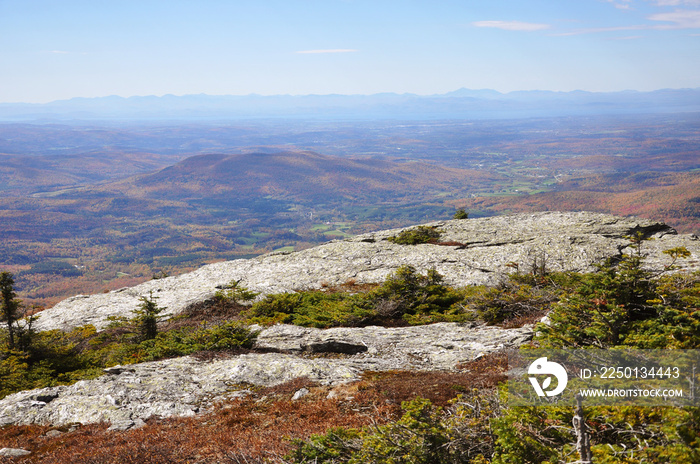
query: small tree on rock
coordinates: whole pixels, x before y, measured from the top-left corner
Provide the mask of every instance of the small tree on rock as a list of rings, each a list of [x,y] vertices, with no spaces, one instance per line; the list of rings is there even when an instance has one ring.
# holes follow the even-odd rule
[[[463,209],[459,209],[454,213],[453,218],[453,219],[457,219],[459,220],[464,219],[468,219],[468,213],[462,208]]]
[[[153,297],[152,291],[148,297],[140,297],[141,303],[139,309],[135,311],[137,324],[140,332],[144,340],[155,339],[158,333],[157,323],[160,318],[159,314],[165,309],[157,305],[157,297]]]
[[[234,280],[222,289],[216,292],[215,297],[218,301],[227,301],[236,304],[240,304],[249,302],[255,299],[260,293],[252,291],[240,284],[241,280]]]
[[[16,294],[14,290],[14,282],[13,275],[7,271],[0,273],[0,318],[6,325],[8,333],[8,347],[11,351],[15,349],[15,323],[20,317],[19,311],[20,307],[20,302],[16,298]]]

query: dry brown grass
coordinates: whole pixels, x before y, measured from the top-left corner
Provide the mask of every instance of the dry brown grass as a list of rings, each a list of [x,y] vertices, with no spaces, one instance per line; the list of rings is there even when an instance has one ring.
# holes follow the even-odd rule
[[[32,455],[7,461],[12,463],[73,464],[137,464],[235,462],[262,462],[267,459],[273,462],[291,450],[291,440],[308,438],[312,433],[323,433],[331,427],[345,427],[360,428],[387,416],[388,406],[379,405],[369,414],[366,408],[359,408],[354,403],[339,399],[326,399],[327,390],[316,387],[302,379],[278,388],[263,390],[255,397],[222,404],[211,414],[194,418],[150,420],[144,428],[122,432],[107,431],[107,425],[87,425],[55,437],[45,437],[49,427],[27,426],[14,426],[0,429],[0,447],[22,448],[32,451]],[[301,386],[312,387],[315,391],[301,400],[292,401],[289,393]]]
[[[198,327],[203,323],[209,325],[214,325],[217,323],[240,319],[240,313],[248,309],[248,307],[223,298],[218,298],[214,297],[188,306],[179,316],[171,319],[162,324],[160,330],[166,331],[190,327]]]
[[[55,437],[46,437],[50,427],[30,426],[13,426],[0,429],[0,447],[23,448],[32,451],[32,455],[20,458],[0,458],[0,463],[27,464],[93,464],[234,463],[283,462],[281,458],[291,450],[293,439],[306,439],[312,434],[324,433],[331,427],[361,428],[399,418],[401,413],[400,403],[418,396],[430,399],[436,405],[443,406],[460,393],[475,388],[491,388],[504,379],[505,355],[492,355],[461,366],[461,372],[420,372],[398,371],[378,373],[366,373],[361,381],[332,388],[320,386],[307,378],[301,378],[272,387],[257,389],[249,398],[222,403],[210,414],[189,418],[151,419],[144,428],[122,432],[108,431],[105,424],[81,426],[72,431],[62,427],[63,434]],[[292,394],[301,388],[309,388],[310,394],[297,401],[291,401]],[[336,397],[328,399],[331,389]]]
[[[362,381],[357,384],[358,393],[356,400],[361,403],[384,403],[396,406],[395,412],[398,413],[401,402],[417,397],[429,399],[433,404],[441,407],[461,393],[470,391],[475,388],[480,389],[494,388],[498,383],[506,381],[507,359],[504,355],[493,354],[472,362],[460,365],[461,372],[424,372],[406,371],[372,372],[365,373]]]
[[[543,309],[527,314],[518,316],[505,320],[497,326],[504,328],[504,329],[519,328],[529,324],[535,324],[539,322],[542,318],[548,314],[549,309]]]
[[[32,455],[14,459],[12,463],[73,464],[103,464],[132,463],[136,464],[234,462],[238,459],[242,462],[261,462],[265,459],[276,459],[290,451],[291,440],[308,438],[312,433],[322,433],[331,427],[362,427],[373,422],[371,417],[344,401],[324,399],[317,394],[294,402],[290,398],[258,401],[253,398],[231,402],[223,405],[210,415],[193,418],[150,420],[144,428],[122,432],[107,431],[107,425],[88,425],[55,437],[45,437],[48,427],[8,427],[0,430],[0,446],[23,448],[32,451]]]

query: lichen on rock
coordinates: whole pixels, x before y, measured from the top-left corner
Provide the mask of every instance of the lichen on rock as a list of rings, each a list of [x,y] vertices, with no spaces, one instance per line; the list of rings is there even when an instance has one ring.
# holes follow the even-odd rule
[[[162,315],[178,314],[194,303],[208,299],[233,280],[260,294],[259,299],[269,294],[288,292],[304,289],[320,288],[322,284],[339,285],[351,279],[358,283],[379,283],[403,265],[410,264],[421,274],[434,267],[443,276],[446,284],[456,286],[499,283],[511,269],[508,263],[518,263],[526,268],[536,255],[545,256],[548,269],[558,271],[592,271],[595,265],[621,253],[630,243],[628,237],[638,231],[655,239],[646,245],[649,262],[657,264],[669,261],[662,251],[677,246],[685,246],[697,257],[700,253],[700,241],[691,235],[677,235],[671,227],[658,222],[636,218],[625,218],[596,213],[582,212],[569,213],[548,212],[463,220],[451,220],[426,224],[440,229],[440,242],[461,244],[457,246],[442,246],[437,244],[399,245],[387,240],[406,229],[395,229],[365,234],[343,240],[337,240],[312,248],[290,253],[271,253],[251,259],[222,262],[208,265],[190,273],[154,280],[132,287],[97,295],[72,297],[43,312],[35,325],[39,330],[60,329],[65,330],[91,323],[100,330],[107,325],[109,316],[131,316],[139,306],[141,298],[152,295],[159,298],[159,305],[166,308]],[[688,270],[700,268],[698,260],[679,263]]]

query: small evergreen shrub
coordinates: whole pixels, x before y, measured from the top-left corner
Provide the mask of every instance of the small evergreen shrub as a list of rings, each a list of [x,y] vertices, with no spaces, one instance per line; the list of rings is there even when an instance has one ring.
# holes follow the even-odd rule
[[[135,319],[138,325],[141,335],[144,340],[147,340],[155,338],[158,332],[157,324],[161,316],[158,315],[166,308],[159,307],[156,301],[158,297],[153,297],[152,292],[147,299],[146,297],[140,297],[141,304],[135,312],[137,314]]]
[[[92,325],[75,328],[69,332],[54,330],[37,333],[31,351],[27,352],[0,350],[0,398],[18,391],[73,383],[78,380],[91,379],[103,374],[103,368],[119,364],[123,365],[188,355],[206,351],[228,351],[252,348],[256,334],[238,322],[232,321],[208,327],[204,325],[160,332],[153,338],[144,340],[134,320],[126,321],[114,321],[111,327],[98,333]]]
[[[632,253],[624,256],[617,262],[608,260],[594,273],[580,275],[574,287],[567,292],[549,315],[550,324],[538,327],[540,335],[538,341],[541,345],[551,347],[605,347],[622,346],[645,349],[664,348],[691,349],[700,348],[700,273],[672,275],[661,275],[672,266],[655,272],[643,267],[642,237],[636,235],[632,240]],[[687,255],[684,249],[673,249],[667,253],[674,261]]]
[[[246,322],[267,325],[278,323],[283,323],[309,327],[325,328],[339,326],[357,326],[368,322],[374,317],[374,312],[362,295],[354,295],[346,293],[327,293],[322,291],[314,290],[305,292],[268,295],[262,300],[254,304],[245,314]]]
[[[403,414],[401,418],[387,424],[361,430],[342,428],[332,428],[327,433],[313,435],[306,441],[299,440],[295,442],[296,447],[287,457],[292,463],[355,464],[373,463],[380,464],[423,464],[446,463],[487,464],[493,452],[494,437],[490,427],[490,420],[499,415],[500,409],[492,391],[479,392],[475,391],[468,395],[457,397],[447,409],[437,408],[428,400],[418,397],[402,403]]]
[[[437,322],[463,322],[469,319],[460,304],[465,294],[442,284],[443,276],[434,269],[429,269],[425,275],[419,274],[413,266],[406,265],[400,267],[391,275],[385,281],[380,287],[367,294],[367,298],[371,300],[378,311],[378,318],[389,318],[400,319],[411,325],[419,325]]]
[[[215,297],[216,300],[233,304],[241,304],[249,302],[255,299],[259,294],[259,292],[254,292],[241,285],[240,284],[240,280],[230,282],[225,288],[216,292]]]
[[[464,219],[468,219],[468,213],[462,208],[463,209],[458,209],[453,216],[453,219],[461,220]]]
[[[332,293],[316,290],[292,293],[269,295],[254,304],[244,315],[246,322],[267,325],[282,323],[321,328],[340,326],[393,325],[418,325],[444,321],[462,322],[470,319],[459,303],[464,297],[463,293],[442,284],[442,276],[432,268],[423,276],[411,266],[402,266],[385,280],[383,284],[369,292],[356,294],[344,293]]]
[[[440,237],[440,233],[436,227],[426,226],[419,226],[414,228],[403,230],[396,236],[389,237],[388,240],[395,244],[404,245],[414,245],[428,243],[436,243]]]

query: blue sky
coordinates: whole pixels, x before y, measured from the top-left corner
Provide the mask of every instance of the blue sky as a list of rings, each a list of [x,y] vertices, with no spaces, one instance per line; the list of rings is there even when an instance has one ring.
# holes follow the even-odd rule
[[[42,102],[79,97],[184,94],[239,95],[252,94],[368,94],[384,92],[436,94],[463,88],[491,88],[503,92],[534,89],[564,91],[574,90],[605,91],[700,87],[700,0],[461,0],[457,1],[357,0],[0,0],[0,102]]]

